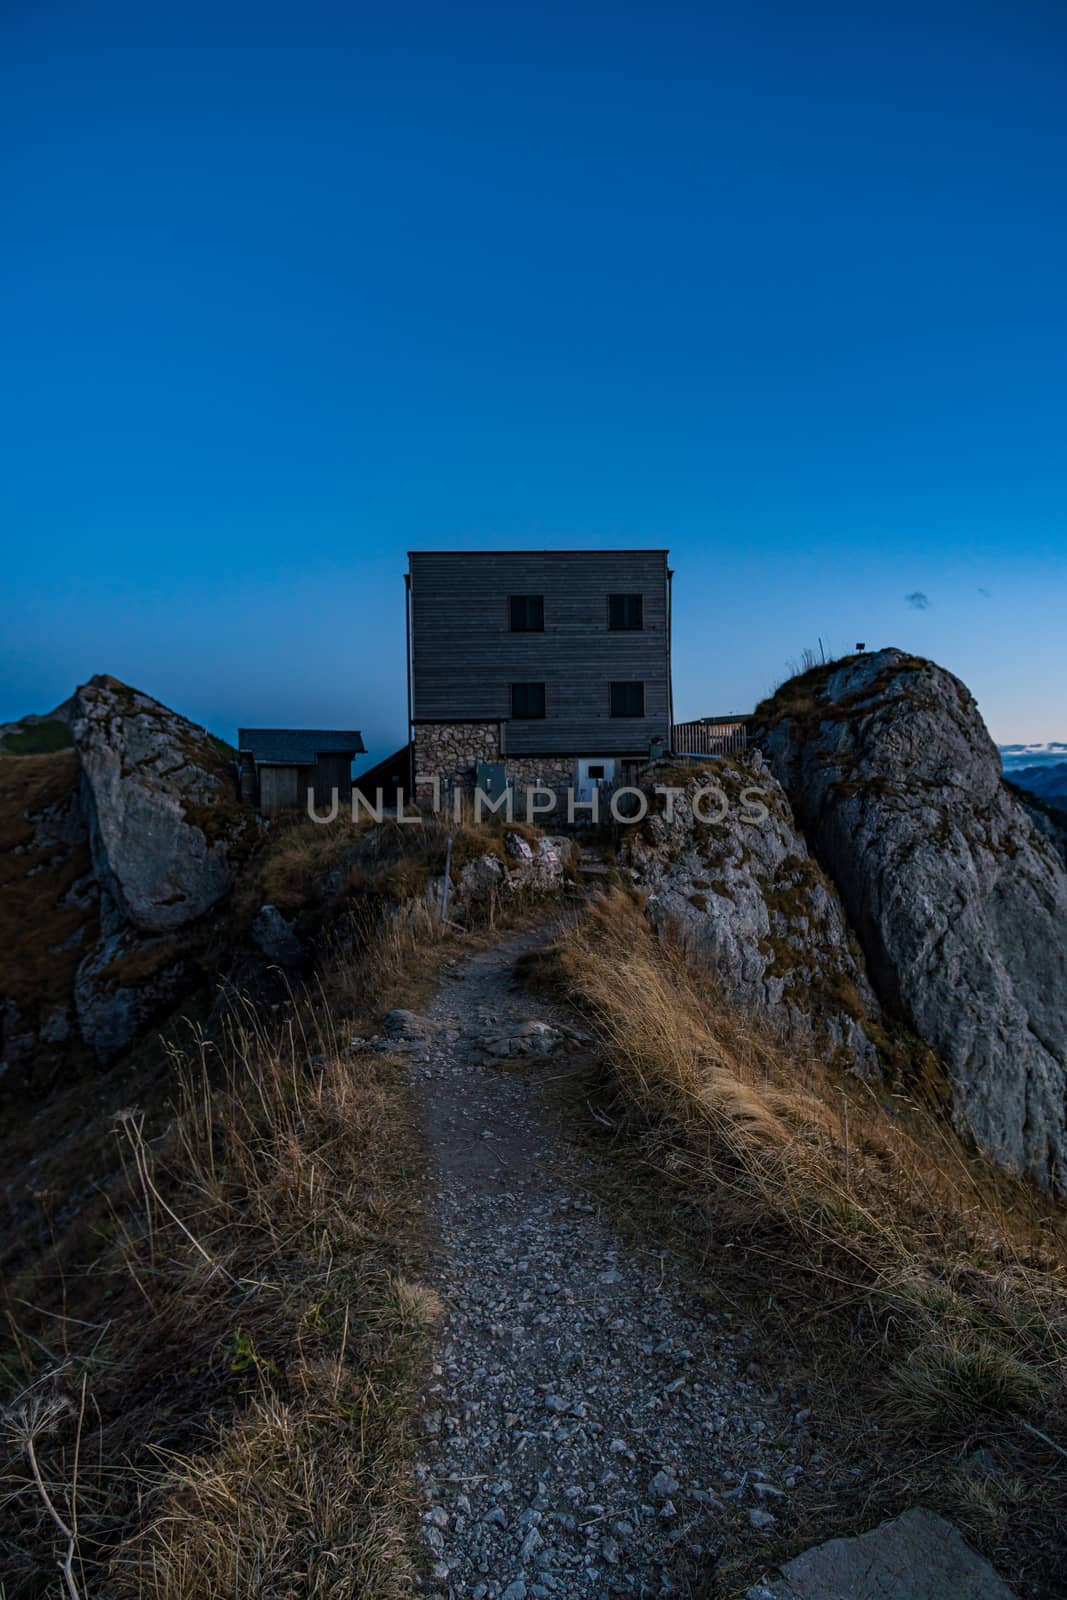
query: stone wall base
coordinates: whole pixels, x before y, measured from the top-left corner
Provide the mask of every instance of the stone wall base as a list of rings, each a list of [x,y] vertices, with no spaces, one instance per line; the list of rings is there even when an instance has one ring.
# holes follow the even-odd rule
[[[443,812],[453,806],[456,795],[462,795],[461,809],[473,802],[479,763],[504,762],[508,784],[514,792],[513,815],[516,820],[533,820],[545,824],[567,823],[569,791],[577,791],[578,758],[574,756],[538,756],[501,754],[501,725],[496,721],[479,723],[450,723],[416,724],[414,731],[415,751],[416,803],[425,810],[435,805]],[[527,790],[535,786],[551,790],[556,797],[553,807],[527,816]],[[638,761],[619,763],[619,783],[633,783]],[[601,820],[609,820],[607,792],[601,794]],[[588,807],[576,809],[577,820],[589,821]]]
[[[577,759],[566,757],[522,757],[505,757],[508,784],[515,790],[514,813],[517,820],[535,820],[538,824],[567,821],[567,791],[576,786],[577,772]],[[556,803],[551,810],[537,811],[532,818],[527,819],[527,790],[537,786],[550,790],[556,795]]]
[[[458,788],[474,791],[478,763],[500,761],[500,723],[494,721],[481,723],[436,723],[416,724],[414,731],[415,752],[416,798],[423,805],[432,795],[432,784],[417,780],[437,778],[440,784],[442,804],[448,791]]]

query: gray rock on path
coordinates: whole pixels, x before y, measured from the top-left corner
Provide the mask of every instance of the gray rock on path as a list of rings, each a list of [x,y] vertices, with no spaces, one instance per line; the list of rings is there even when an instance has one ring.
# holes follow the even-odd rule
[[[382,1027],[385,1034],[391,1039],[422,1039],[434,1030],[434,1025],[430,1019],[405,1008],[397,1008],[386,1013],[382,1020]]]
[[[761,711],[763,726],[756,732],[824,868],[834,880],[865,953],[870,977],[885,1004],[901,1004],[919,1035],[942,1057],[951,1090],[954,1118],[994,1160],[1051,1188],[1067,1189],[1067,874],[1059,857],[1003,783],[999,756],[967,687],[938,666],[892,649],[818,671],[784,686]]]
[[[779,1582],[757,1585],[749,1590],[748,1600],[1016,1600],[1016,1595],[989,1564],[971,1548],[951,1522],[926,1509],[914,1508],[860,1536],[831,1540],[784,1564]]]
[[[487,1036],[482,1047],[487,1054],[502,1059],[551,1054],[567,1044],[567,1033],[540,1021],[524,1021],[506,1030],[497,1030]]]

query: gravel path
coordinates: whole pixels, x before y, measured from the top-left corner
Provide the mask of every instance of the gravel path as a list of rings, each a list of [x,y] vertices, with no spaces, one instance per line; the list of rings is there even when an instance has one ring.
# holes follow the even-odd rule
[[[543,929],[512,937],[448,970],[422,1036],[416,1024],[409,1043],[431,1161],[436,1283],[447,1309],[426,1398],[419,1476],[427,1502],[423,1528],[430,1552],[423,1592],[472,1600],[540,1600],[541,1596],[680,1595],[704,1593],[716,1558],[741,1533],[752,1539],[788,1518],[789,1497],[811,1446],[801,1397],[780,1393],[752,1360],[745,1328],[686,1292],[683,1265],[653,1246],[643,1249],[620,1237],[598,1203],[595,1184],[597,1157],[566,1141],[549,1081],[575,1064],[566,1052],[501,1063],[483,1052],[487,1035],[530,1019],[571,1023],[512,978],[516,956],[550,935]]]

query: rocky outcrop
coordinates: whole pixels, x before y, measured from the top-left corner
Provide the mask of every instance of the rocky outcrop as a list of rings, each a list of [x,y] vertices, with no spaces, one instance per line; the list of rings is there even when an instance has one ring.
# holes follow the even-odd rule
[[[655,784],[672,791],[656,798],[657,810],[624,835],[620,858],[646,896],[646,913],[655,926],[679,934],[688,952],[712,974],[730,999],[782,1030],[840,1050],[843,1063],[869,1076],[878,1069],[878,1055],[867,1028],[879,1012],[857,947],[849,934],[837,895],[811,856],[794,822],[787,798],[773,776],[760,766],[724,760],[680,773],[653,773]]]
[[[1067,868],[1067,811],[1045,801],[1006,779],[1005,786],[1029,817],[1037,832],[1049,841]]]
[[[1061,861],[1002,782],[1000,759],[967,688],[944,669],[896,650],[886,650],[817,669],[789,682],[757,711],[760,741],[820,861],[836,884],[867,958],[868,971],[883,1003],[899,1007],[944,1063],[956,1122],[999,1162],[1050,1187],[1067,1188],[1067,879]]]
[[[195,980],[195,970],[179,942],[172,938],[146,939],[127,927],[105,935],[80,964],[73,983],[78,1032],[100,1062],[108,1062],[121,1053],[156,1020],[169,1011]]]
[[[70,725],[81,773],[81,794],[95,879],[100,893],[102,936],[80,963],[73,988],[80,1035],[100,1061],[110,1061],[171,1007],[196,981],[200,923],[229,895],[238,869],[258,835],[256,819],[238,800],[231,751],[208,733],[155,700],[109,677],[96,677],[74,694]]]
[[[592,1036],[561,1021],[551,1024],[535,1018],[516,1023],[493,1027],[481,1040],[480,1049],[491,1058],[503,1060],[550,1055],[562,1050],[580,1052],[593,1044]]]
[[[564,884],[574,842],[567,836],[541,835],[532,840],[517,832],[505,832],[501,853],[488,852],[465,863],[458,873],[455,909],[462,919],[497,899],[525,895],[549,895],[560,892]]]
[[[506,871],[503,861],[496,854],[485,854],[465,863],[461,869],[456,892],[460,906],[467,909],[488,904],[503,890],[506,880]]]
[[[28,717],[7,729],[0,760],[0,869],[3,891],[0,934],[7,955],[0,973],[0,1076],[24,1086],[38,1086],[81,1055],[108,1063],[169,1010],[201,977],[207,923],[229,894],[237,869],[259,835],[257,820],[237,799],[231,752],[202,729],[113,678],[96,677],[47,718]]]
[[[237,863],[255,837],[253,817],[239,803],[230,752],[209,734],[149,697],[109,678],[97,678],[76,692],[71,728],[82,771],[93,861],[98,881],[108,890],[121,917],[141,932],[157,935],[188,926],[220,902],[233,886]]]

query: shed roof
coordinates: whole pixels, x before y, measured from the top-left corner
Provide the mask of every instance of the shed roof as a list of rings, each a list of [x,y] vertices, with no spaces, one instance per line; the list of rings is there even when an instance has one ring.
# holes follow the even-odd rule
[[[257,762],[292,765],[312,765],[319,754],[353,755],[366,752],[361,733],[357,730],[285,729],[252,729],[240,728],[238,732],[238,746],[240,751],[250,751]]]

